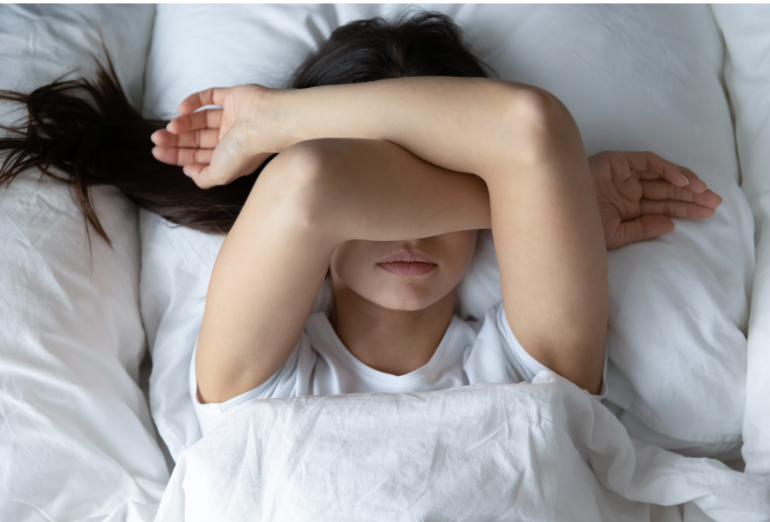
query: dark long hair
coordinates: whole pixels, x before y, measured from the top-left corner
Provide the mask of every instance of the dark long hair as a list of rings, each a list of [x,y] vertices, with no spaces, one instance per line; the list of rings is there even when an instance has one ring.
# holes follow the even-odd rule
[[[0,139],[0,153],[8,151],[0,169],[0,186],[6,186],[26,169],[36,167],[45,175],[72,185],[86,219],[109,244],[109,240],[96,215],[87,188],[92,185],[114,185],[136,204],[176,224],[207,232],[224,233],[230,230],[262,168],[227,185],[204,190],[182,173],[182,168],[157,161],[150,152],[154,145],[149,138],[154,131],[165,127],[168,121],[144,118],[130,104],[120,86],[106,46],[107,69],[95,59],[98,68],[96,83],[84,78],[62,81],[63,76],[52,83],[38,88],[29,94],[0,89],[0,99],[26,104],[28,121],[16,127],[0,126],[11,134]],[[484,67],[495,73],[489,66],[474,56],[463,46],[461,29],[446,15],[424,11],[412,16],[406,13],[391,23],[380,17],[354,21],[338,28],[296,70],[289,87],[299,89],[317,86],[366,82],[392,78],[422,76],[487,77]]]

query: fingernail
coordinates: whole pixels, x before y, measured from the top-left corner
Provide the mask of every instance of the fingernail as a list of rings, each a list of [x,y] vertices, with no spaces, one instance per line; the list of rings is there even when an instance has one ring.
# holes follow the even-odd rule
[[[169,122],[166,127],[166,130],[170,131],[170,128],[171,122]]]
[[[183,167],[183,172],[187,177],[191,177],[191,175],[187,172],[187,168],[185,167]]]
[[[686,183],[686,185],[689,185],[689,181],[685,175],[680,172],[680,174],[684,179]]]

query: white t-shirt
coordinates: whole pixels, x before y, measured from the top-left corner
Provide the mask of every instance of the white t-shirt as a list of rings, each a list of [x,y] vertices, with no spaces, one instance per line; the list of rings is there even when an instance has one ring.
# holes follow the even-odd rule
[[[465,321],[455,314],[435,352],[427,364],[407,374],[398,376],[378,371],[358,360],[343,344],[330,323],[325,310],[310,315],[298,344],[284,366],[266,381],[257,387],[225,402],[201,404],[197,397],[197,381],[193,354],[189,377],[190,392],[203,435],[207,434],[231,408],[252,399],[288,398],[374,392],[410,393],[441,390],[480,383],[501,384],[531,382],[538,372],[546,368],[527,353],[512,334],[501,302],[487,313],[482,321]],[[605,358],[605,376],[600,395],[593,396],[600,399],[607,395]]]

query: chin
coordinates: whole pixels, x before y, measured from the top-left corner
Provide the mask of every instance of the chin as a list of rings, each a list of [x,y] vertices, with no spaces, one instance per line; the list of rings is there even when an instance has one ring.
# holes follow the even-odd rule
[[[374,301],[379,305],[392,310],[411,311],[417,311],[425,309],[436,303],[439,299],[432,296],[428,296],[421,294],[399,292],[398,294],[385,296],[381,299]]]

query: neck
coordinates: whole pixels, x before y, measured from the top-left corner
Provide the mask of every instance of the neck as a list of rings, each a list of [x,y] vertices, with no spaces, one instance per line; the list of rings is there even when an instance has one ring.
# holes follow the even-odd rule
[[[332,283],[335,304],[329,320],[342,342],[355,357],[368,366],[382,372],[397,375],[407,374],[427,364],[437,349],[453,317],[453,292],[423,310],[409,311],[388,309],[364,298],[333,278]]]

